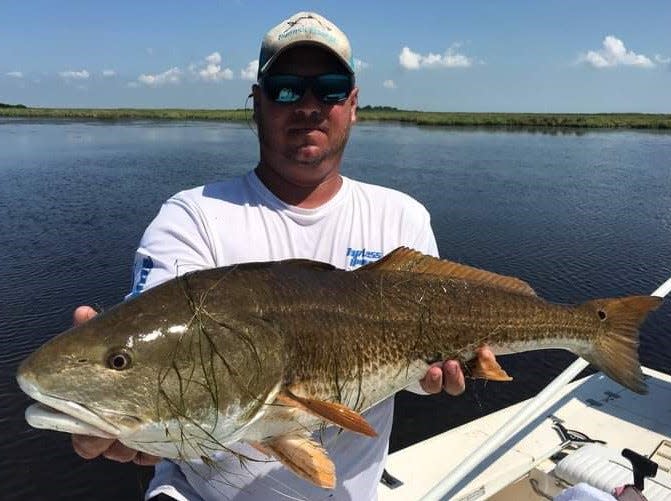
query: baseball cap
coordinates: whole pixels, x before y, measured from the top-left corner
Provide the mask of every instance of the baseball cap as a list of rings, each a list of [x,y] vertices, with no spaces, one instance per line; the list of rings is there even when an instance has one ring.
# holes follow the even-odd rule
[[[354,66],[351,47],[347,36],[334,24],[319,14],[312,12],[299,12],[274,27],[267,33],[262,41],[259,58],[259,66],[257,77],[260,78],[283,52],[289,48],[296,45],[313,44],[325,48],[334,54],[351,74],[354,74]]]

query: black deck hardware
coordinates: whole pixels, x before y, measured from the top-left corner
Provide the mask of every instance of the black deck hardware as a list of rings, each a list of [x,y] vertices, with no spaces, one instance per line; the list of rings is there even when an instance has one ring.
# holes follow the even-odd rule
[[[648,458],[629,449],[625,448],[622,452],[622,456],[629,460],[632,465],[634,477],[634,485],[638,490],[643,491],[644,485],[644,479],[647,477],[655,477],[658,469],[658,464]]]
[[[398,479],[387,472],[386,468],[382,474],[380,482],[389,488],[394,489],[403,485],[403,482]]]

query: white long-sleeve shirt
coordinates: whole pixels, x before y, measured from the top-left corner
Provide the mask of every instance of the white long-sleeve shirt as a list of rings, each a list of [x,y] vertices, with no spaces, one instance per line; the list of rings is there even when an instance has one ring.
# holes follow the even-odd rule
[[[283,203],[263,185],[253,171],[244,176],[180,192],[165,202],[157,216],[147,229],[136,253],[132,295],[186,272],[247,262],[305,258],[329,263],[339,268],[350,270],[377,259],[402,245],[436,256],[437,248],[427,210],[415,200],[401,192],[344,178],[339,192],[327,203],[315,209],[304,209]],[[371,500],[376,498],[377,485],[384,467],[393,417],[393,398],[389,398],[367,411],[364,416],[378,433],[377,438],[365,438],[331,426],[319,437],[336,466],[337,484],[335,490],[320,489],[297,477],[278,462],[271,461],[247,444],[234,444],[234,449],[260,461],[247,461],[242,465],[236,455],[223,452],[217,455],[215,468],[198,461],[189,463],[162,461],[156,468],[156,473],[146,494],[147,498],[162,492],[179,500],[219,499],[244,500],[293,499]],[[413,389],[421,392],[417,384]]]

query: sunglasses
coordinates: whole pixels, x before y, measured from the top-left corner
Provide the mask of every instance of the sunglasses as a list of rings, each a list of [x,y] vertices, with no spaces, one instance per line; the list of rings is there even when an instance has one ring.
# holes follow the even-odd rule
[[[343,102],[348,98],[354,86],[354,75],[333,73],[314,76],[304,76],[285,74],[267,75],[262,77],[260,84],[267,97],[277,103],[288,104],[298,102],[309,88],[316,97],[324,103],[331,104]]]

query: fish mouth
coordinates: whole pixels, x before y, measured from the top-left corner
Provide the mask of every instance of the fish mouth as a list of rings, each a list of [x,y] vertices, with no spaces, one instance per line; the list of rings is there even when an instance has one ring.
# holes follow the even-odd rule
[[[110,423],[83,405],[69,400],[43,394],[35,384],[19,374],[17,381],[22,391],[37,401],[26,409],[25,418],[29,425],[36,428],[114,439],[119,437],[121,430],[116,426]]]

